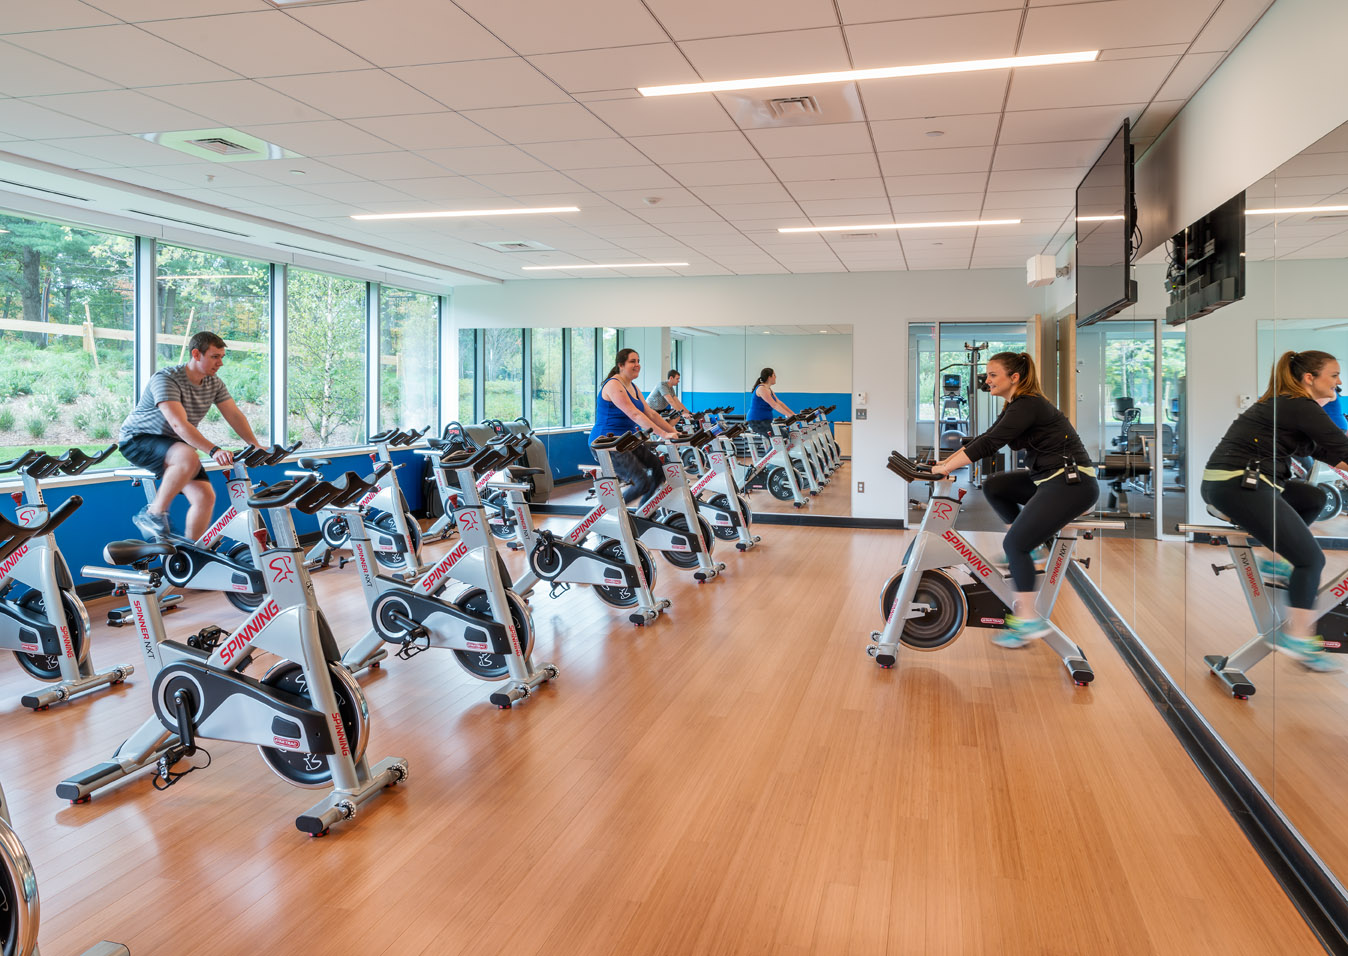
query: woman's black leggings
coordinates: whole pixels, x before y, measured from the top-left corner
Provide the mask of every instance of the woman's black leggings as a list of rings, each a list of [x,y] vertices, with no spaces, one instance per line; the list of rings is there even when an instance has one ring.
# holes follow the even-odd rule
[[[1314,606],[1325,561],[1324,555],[1308,526],[1319,514],[1325,503],[1325,492],[1317,486],[1302,481],[1288,481],[1281,493],[1266,481],[1260,480],[1254,489],[1243,489],[1241,477],[1218,481],[1203,481],[1200,490],[1202,498],[1263,545],[1287,560],[1292,566],[1287,591],[1289,606],[1307,610]]]
[[[646,445],[642,445],[629,452],[613,452],[611,457],[616,475],[622,480],[631,484],[623,493],[623,500],[629,504],[642,501],[659,489],[664,479],[662,463],[656,454]]]
[[[770,420],[747,420],[746,425],[751,431],[768,438],[772,438],[772,430]]]
[[[983,492],[989,504],[1010,527],[1006,533],[1003,546],[1014,585],[1018,592],[1030,592],[1036,589],[1036,570],[1029,552],[1048,541],[1068,523],[1095,507],[1100,496],[1097,479],[1084,472],[1080,472],[1080,481],[1070,485],[1062,474],[1037,485],[1032,481],[1028,469],[993,474],[984,481]]]

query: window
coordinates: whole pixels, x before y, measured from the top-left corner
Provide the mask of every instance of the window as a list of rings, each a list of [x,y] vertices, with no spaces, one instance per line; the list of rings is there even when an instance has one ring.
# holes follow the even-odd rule
[[[199,250],[161,244],[157,250],[157,367],[176,366],[191,360],[186,344],[199,331],[212,331],[225,340],[229,349],[220,376],[259,439],[266,442],[270,429],[269,298],[270,270],[267,264]],[[238,445],[238,438],[223,419],[218,408],[213,406],[199,426],[205,437],[230,449]]]
[[[536,428],[561,426],[563,422],[563,328],[536,328],[530,330],[531,344],[531,403],[529,415],[531,424]]]
[[[365,282],[295,269],[288,269],[288,440],[301,440],[310,448],[361,444],[366,438],[365,403],[365,339],[367,286]]]
[[[438,416],[438,382],[439,368],[438,331],[440,310],[439,297],[385,287],[380,288],[380,347],[379,351],[380,429],[392,427],[418,429],[435,426]]]
[[[458,359],[459,372],[458,381],[458,394],[459,398],[457,417],[462,422],[476,421],[478,411],[475,400],[476,364],[477,366],[476,329],[459,329]]]
[[[485,390],[485,402],[484,415],[486,419],[512,420],[523,415],[523,329],[485,329],[483,371]]]
[[[570,425],[588,425],[594,422],[597,385],[596,354],[596,329],[570,329],[570,374],[571,406]]]
[[[76,445],[91,451],[115,442],[121,423],[134,405],[134,242],[130,238],[0,214],[0,457],[11,458],[34,446],[59,452]],[[106,467],[126,464],[120,455],[113,455]]]
[[[599,377],[601,381],[605,377],[605,373],[614,365],[617,353],[620,347],[618,330],[614,328],[605,328],[601,330],[602,337],[598,363]]]

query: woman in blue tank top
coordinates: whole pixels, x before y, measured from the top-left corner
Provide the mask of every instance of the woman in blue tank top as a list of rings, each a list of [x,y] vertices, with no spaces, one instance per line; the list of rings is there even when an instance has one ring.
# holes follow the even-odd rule
[[[648,427],[663,437],[675,437],[677,433],[658,415],[652,412],[633,383],[640,373],[640,358],[635,350],[626,347],[617,353],[615,366],[610,370],[597,397],[595,424],[590,435],[591,444],[602,435],[617,435]],[[663,472],[660,460],[648,446],[642,445],[630,452],[614,452],[611,456],[617,477],[631,484],[622,494],[627,503],[643,500],[659,488],[663,481]]]
[[[775,396],[772,387],[776,382],[776,374],[772,368],[763,368],[753,390],[753,396],[745,422],[751,430],[766,437],[771,437],[771,421],[774,409],[789,417],[794,414],[788,407]]]

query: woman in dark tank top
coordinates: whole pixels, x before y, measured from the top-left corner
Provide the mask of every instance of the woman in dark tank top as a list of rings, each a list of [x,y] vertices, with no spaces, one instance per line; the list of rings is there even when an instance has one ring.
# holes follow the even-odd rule
[[[663,437],[675,437],[677,433],[664,419],[651,411],[633,384],[640,372],[640,358],[635,350],[626,347],[617,353],[616,360],[597,396],[595,424],[590,435],[591,443],[600,436],[608,434],[621,434],[649,427]],[[630,452],[615,452],[611,455],[616,475],[631,485],[622,495],[627,503],[642,501],[660,487],[664,478],[660,460],[649,447],[642,445]]]

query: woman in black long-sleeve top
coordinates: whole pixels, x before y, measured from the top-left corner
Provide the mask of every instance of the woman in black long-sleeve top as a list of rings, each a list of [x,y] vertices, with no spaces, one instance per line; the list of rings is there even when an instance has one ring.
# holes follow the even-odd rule
[[[1313,609],[1326,559],[1308,527],[1324,506],[1324,491],[1309,483],[1290,480],[1290,458],[1309,455],[1341,468],[1348,467],[1348,437],[1336,427],[1319,402],[1334,396],[1339,380],[1339,363],[1324,351],[1288,352],[1282,354],[1271,374],[1269,387],[1256,403],[1234,421],[1210,457],[1203,474],[1201,497],[1209,504],[1291,564],[1287,580],[1288,608],[1282,625],[1270,639],[1275,647],[1314,670],[1337,670],[1337,664],[1323,652],[1322,642],[1314,633],[1317,618]]]
[[[1001,413],[990,428],[933,468],[944,475],[1007,446],[1026,451],[1026,469],[999,473],[986,479],[982,490],[989,504],[1009,526],[1003,544],[1016,594],[1007,630],[998,632],[993,641],[1003,647],[1020,647],[1048,632],[1048,624],[1035,613],[1036,571],[1030,551],[1051,539],[1064,526],[1095,506],[1099,493],[1095,472],[1082,442],[1065,415],[1043,396],[1033,359],[1026,353],[999,352],[988,359],[986,379],[989,392],[1007,401]]]

